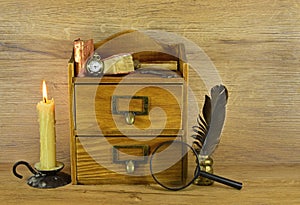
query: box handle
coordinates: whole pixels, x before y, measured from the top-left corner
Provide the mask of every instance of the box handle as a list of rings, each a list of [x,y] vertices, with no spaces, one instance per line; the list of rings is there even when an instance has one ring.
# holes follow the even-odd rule
[[[148,160],[149,150],[149,146],[147,145],[123,145],[125,146],[119,145],[115,145],[117,146],[113,146],[112,155],[113,157],[112,162],[116,164],[123,164],[125,165],[125,169],[128,174],[130,174],[134,173],[136,165],[137,164],[146,164]],[[119,156],[121,155],[120,152],[122,153],[123,152],[119,150],[141,150],[141,156],[134,156],[137,158],[133,159],[130,159],[130,157],[126,159],[123,159]]]
[[[134,124],[136,115],[148,115],[149,101],[147,96],[129,96],[125,95],[119,96],[115,95],[113,96],[112,97],[111,105],[112,109],[112,114],[119,115],[124,115],[126,124],[130,125]],[[129,104],[131,100],[137,101],[141,101],[140,102],[141,105],[136,108],[132,110],[130,110]],[[127,103],[124,103],[128,106],[124,109],[123,110],[120,106],[122,100],[127,101]]]

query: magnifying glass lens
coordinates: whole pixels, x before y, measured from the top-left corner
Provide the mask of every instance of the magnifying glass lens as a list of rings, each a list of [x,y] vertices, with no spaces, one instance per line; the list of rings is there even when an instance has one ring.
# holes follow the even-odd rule
[[[197,168],[197,163],[196,159],[195,152],[189,145],[183,142],[179,141],[168,141],[159,145],[154,151],[150,159],[150,167],[151,173],[155,181],[162,186],[170,190],[179,190],[184,188],[190,185],[194,180],[197,176],[195,175]]]

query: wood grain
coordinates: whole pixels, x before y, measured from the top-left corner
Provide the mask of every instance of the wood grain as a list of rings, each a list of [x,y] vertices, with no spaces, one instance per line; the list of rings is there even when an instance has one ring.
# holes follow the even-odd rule
[[[69,62],[69,73],[70,107],[71,131],[70,137],[72,169],[72,184],[103,184],[107,183],[114,184],[126,183],[131,184],[140,184],[153,182],[149,167],[149,157],[153,151],[160,143],[172,140],[180,136],[180,140],[186,139],[186,124],[185,119],[187,100],[186,85],[188,74],[188,65],[180,60],[164,53],[151,51],[152,52],[138,52],[138,55],[134,55],[133,60],[150,63],[157,60],[167,62],[171,60],[176,60],[176,71],[157,71],[160,75],[139,72],[148,68],[139,68],[134,72],[127,75],[105,75],[100,78],[82,77],[74,77],[74,70],[73,56]],[[183,166],[187,162],[180,151],[180,156],[176,162],[169,159],[174,157],[174,152],[156,166],[160,168],[170,162],[170,169],[164,172],[157,170],[161,178],[170,180],[175,184],[183,181],[186,170]],[[131,43],[117,40],[116,45],[111,45],[115,52],[124,53],[123,48],[140,46],[142,42]],[[183,55],[179,46],[163,46],[172,52],[176,52],[175,56]],[[125,123],[125,115],[129,112],[134,112],[134,124]],[[109,47],[104,44],[105,49],[98,51],[101,55],[110,52]],[[140,159],[140,149],[135,148],[142,145],[147,148]],[[134,171],[130,174],[127,163],[133,163]],[[130,32],[135,34],[134,39],[138,36],[147,37],[138,32]],[[167,78],[161,75],[170,73],[173,77]],[[123,152],[115,146],[125,146]],[[119,159],[119,155],[126,156],[126,160]],[[162,45],[154,44],[160,48]],[[143,43],[147,40],[141,39]],[[174,175],[179,177],[174,179]]]
[[[115,85],[94,85],[75,85],[75,99],[76,103],[75,107],[76,125],[76,129],[79,134],[85,132],[94,132],[99,129],[103,132],[110,132],[116,130],[126,130],[169,129],[182,129],[182,114],[181,110],[183,105],[183,90],[182,85],[173,85],[165,86],[154,84],[139,84],[123,85],[119,84]],[[125,96],[143,96],[147,97],[147,114],[140,115],[136,115],[134,124],[130,125],[126,124],[124,115],[112,113],[112,96],[119,97],[115,104],[123,104],[126,110],[122,110],[122,105],[117,105],[116,111],[130,111],[135,110],[143,106],[144,102],[140,99],[138,104],[130,107],[130,103],[125,106],[125,102],[121,101],[120,97]]]
[[[166,2],[155,0],[148,1],[146,7],[144,2],[136,2],[125,0],[111,2],[107,1],[99,3],[75,0],[71,2],[66,0],[42,2],[36,0],[26,1],[0,1],[0,122],[0,163],[10,163],[24,158],[33,163],[38,160],[39,144],[36,104],[41,98],[40,84],[43,78],[48,82],[50,96],[54,97],[56,104],[57,155],[59,160],[69,164],[69,129],[67,64],[72,50],[72,42],[75,38],[102,40],[115,33],[129,29],[156,29],[174,32],[191,40],[204,50],[216,67],[229,92],[228,112],[220,146],[214,155],[215,164],[265,165],[299,164],[300,140],[300,72],[299,68],[300,56],[300,6],[298,1],[283,1],[269,0],[265,1],[245,0],[195,1],[191,0]],[[191,69],[189,82],[198,100],[199,107],[203,105],[204,95],[209,93],[200,77]],[[271,187],[279,192],[282,188],[271,184],[284,179],[278,170],[276,180],[271,180],[269,185],[258,188],[259,181],[251,185],[252,193],[258,195],[258,200],[263,197],[264,188]],[[33,190],[29,190],[27,196],[19,194],[27,200]],[[74,187],[71,192],[83,192],[78,188]],[[189,119],[194,124],[196,119]],[[87,192],[89,196],[95,191]],[[284,197],[280,194],[274,198]],[[6,197],[11,193],[6,192]],[[290,188],[295,191],[295,187]]]
[[[151,137],[139,137],[139,138],[113,137],[109,137],[105,138],[101,137],[76,137],[76,167],[77,175],[73,183],[84,184],[145,184],[154,183],[154,180],[152,179],[149,167],[149,157],[153,152],[153,151],[160,143],[172,140],[182,140],[182,137],[178,137],[174,136],[153,138]],[[133,174],[128,174],[126,171],[126,162],[123,160],[131,160],[135,161],[135,170]],[[140,156],[141,149],[132,146],[142,146],[147,146],[148,152],[146,156]],[[182,171],[181,166],[181,160],[174,165],[177,166],[176,172],[172,169],[174,174]],[[116,154],[116,160],[114,163],[112,148],[117,149]],[[117,146],[127,146],[123,149],[118,149]],[[166,173],[164,178],[170,177],[170,173]],[[165,161],[166,164],[169,161]]]
[[[300,203],[299,185],[300,187],[299,165],[284,166],[280,165],[274,165],[270,166],[258,165],[254,167],[249,165],[239,166],[218,166],[221,164],[215,165],[215,172],[222,176],[243,182],[243,188],[239,191],[220,184],[216,183],[211,186],[201,187],[193,185],[184,190],[175,192],[164,190],[156,184],[144,185],[127,185],[123,184],[115,185],[69,185],[60,188],[49,190],[35,189],[28,186],[25,182],[30,175],[27,170],[21,167],[17,170],[25,177],[21,180],[16,178],[8,171],[12,165],[3,163],[0,167],[0,189],[1,193],[0,198],[2,204],[14,204],[18,203],[27,204],[76,204],[79,200],[81,204],[134,204],[143,204],[147,205],[160,204],[191,204],[198,202],[209,204],[243,204],[247,205],[258,204],[270,204],[274,205],[289,204],[295,205]]]

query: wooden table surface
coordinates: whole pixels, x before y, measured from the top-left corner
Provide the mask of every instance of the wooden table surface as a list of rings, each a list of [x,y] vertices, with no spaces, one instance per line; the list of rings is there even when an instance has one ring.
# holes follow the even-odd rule
[[[30,187],[26,183],[26,179],[30,176],[29,172],[20,166],[18,172],[25,175],[23,179],[19,179],[13,176],[11,172],[12,164],[0,164],[0,204],[102,204],[137,204],[150,205],[157,204],[176,204],[180,205],[189,204],[283,204],[300,204],[300,177],[299,173],[300,165],[280,165],[258,166],[254,167],[248,166],[224,167],[216,167],[218,174],[228,178],[243,182],[243,188],[238,190],[216,183],[214,185],[205,187],[192,185],[184,190],[174,192],[165,190],[156,184],[144,185],[70,185],[54,189],[38,189]],[[68,172],[67,166],[64,172]]]

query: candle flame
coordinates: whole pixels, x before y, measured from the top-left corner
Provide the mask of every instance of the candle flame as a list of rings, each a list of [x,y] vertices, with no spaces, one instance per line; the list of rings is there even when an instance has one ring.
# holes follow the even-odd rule
[[[43,82],[43,101],[46,102],[47,102],[47,89],[46,84],[44,79]]]

